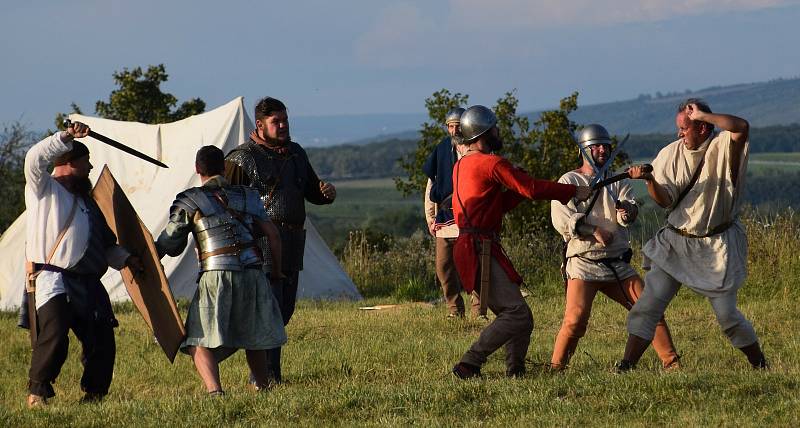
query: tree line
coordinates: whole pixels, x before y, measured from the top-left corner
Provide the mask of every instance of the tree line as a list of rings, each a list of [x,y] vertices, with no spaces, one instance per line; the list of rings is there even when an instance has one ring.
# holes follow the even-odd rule
[[[374,178],[397,177],[405,173],[401,166],[400,159],[408,156],[416,150],[417,141],[396,139],[360,145],[347,144],[323,148],[306,148],[312,163],[320,176],[330,179]],[[764,127],[751,129],[751,142],[750,151],[754,153],[769,152],[800,152],[800,124]],[[639,134],[630,136],[623,149],[630,159],[653,159],[660,149],[678,138],[673,134]],[[576,166],[578,161],[576,154],[575,158]],[[619,140],[625,136],[618,136]]]

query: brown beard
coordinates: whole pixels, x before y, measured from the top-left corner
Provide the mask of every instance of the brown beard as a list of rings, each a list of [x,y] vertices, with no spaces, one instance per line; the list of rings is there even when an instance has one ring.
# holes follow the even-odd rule
[[[253,130],[250,134],[250,138],[255,142],[264,146],[280,154],[284,154],[288,153],[288,149],[287,145],[285,141],[273,140],[266,140],[260,137],[257,131]]]
[[[61,176],[59,177],[55,177],[56,180],[66,188],[70,192],[82,196],[89,196],[92,189],[92,184],[88,177],[66,176]]]

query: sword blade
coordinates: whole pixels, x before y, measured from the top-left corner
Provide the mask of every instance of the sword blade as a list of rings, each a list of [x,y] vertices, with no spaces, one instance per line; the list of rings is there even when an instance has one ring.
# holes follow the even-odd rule
[[[103,135],[90,130],[88,135],[104,143],[120,150],[127,153],[154,164],[160,167],[164,168],[168,168],[167,165],[151,157],[132,148]]]
[[[608,185],[631,177],[628,172],[624,172],[600,181],[592,185],[592,190],[595,191],[604,187]],[[644,172],[652,172],[652,166],[646,163],[643,167]]]

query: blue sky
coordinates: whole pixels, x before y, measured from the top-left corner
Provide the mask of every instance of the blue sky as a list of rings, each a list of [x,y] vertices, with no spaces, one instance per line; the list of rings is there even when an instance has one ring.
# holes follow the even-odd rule
[[[241,94],[249,107],[260,97],[268,94],[285,100],[293,116],[377,113],[411,113],[424,111],[424,99],[440,87],[470,94],[470,102],[490,104],[504,92],[516,88],[522,111],[554,106],[560,98],[579,90],[581,105],[630,98],[643,94],[800,76],[800,0],[692,0],[670,1],[583,0],[321,1],[208,1],[37,0],[6,4],[0,20],[0,45],[3,57],[0,84],[0,124],[20,119],[36,130],[51,127],[56,111],[67,111],[73,100],[91,115],[96,99],[106,99],[114,87],[111,75],[115,70],[164,63],[171,78],[163,88],[180,98],[201,97],[211,109]]]

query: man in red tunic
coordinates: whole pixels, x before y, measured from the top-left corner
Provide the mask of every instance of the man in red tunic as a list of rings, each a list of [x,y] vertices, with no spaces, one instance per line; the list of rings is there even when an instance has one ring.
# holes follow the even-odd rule
[[[533,327],[532,314],[519,289],[522,280],[503,250],[499,241],[503,215],[525,199],[557,200],[565,204],[572,198],[582,201],[590,196],[590,188],[535,179],[500,156],[491,154],[502,147],[495,115],[486,107],[478,105],[469,108],[461,117],[463,144],[467,145],[466,154],[455,165],[453,175],[454,188],[453,205],[455,218],[460,234],[454,248],[455,263],[464,289],[468,292],[485,286],[483,301],[496,316],[495,320],[484,329],[476,341],[453,368],[453,374],[462,379],[480,376],[480,369],[489,355],[505,344],[506,351],[506,374],[511,377],[523,376],[525,372],[525,360]]]

